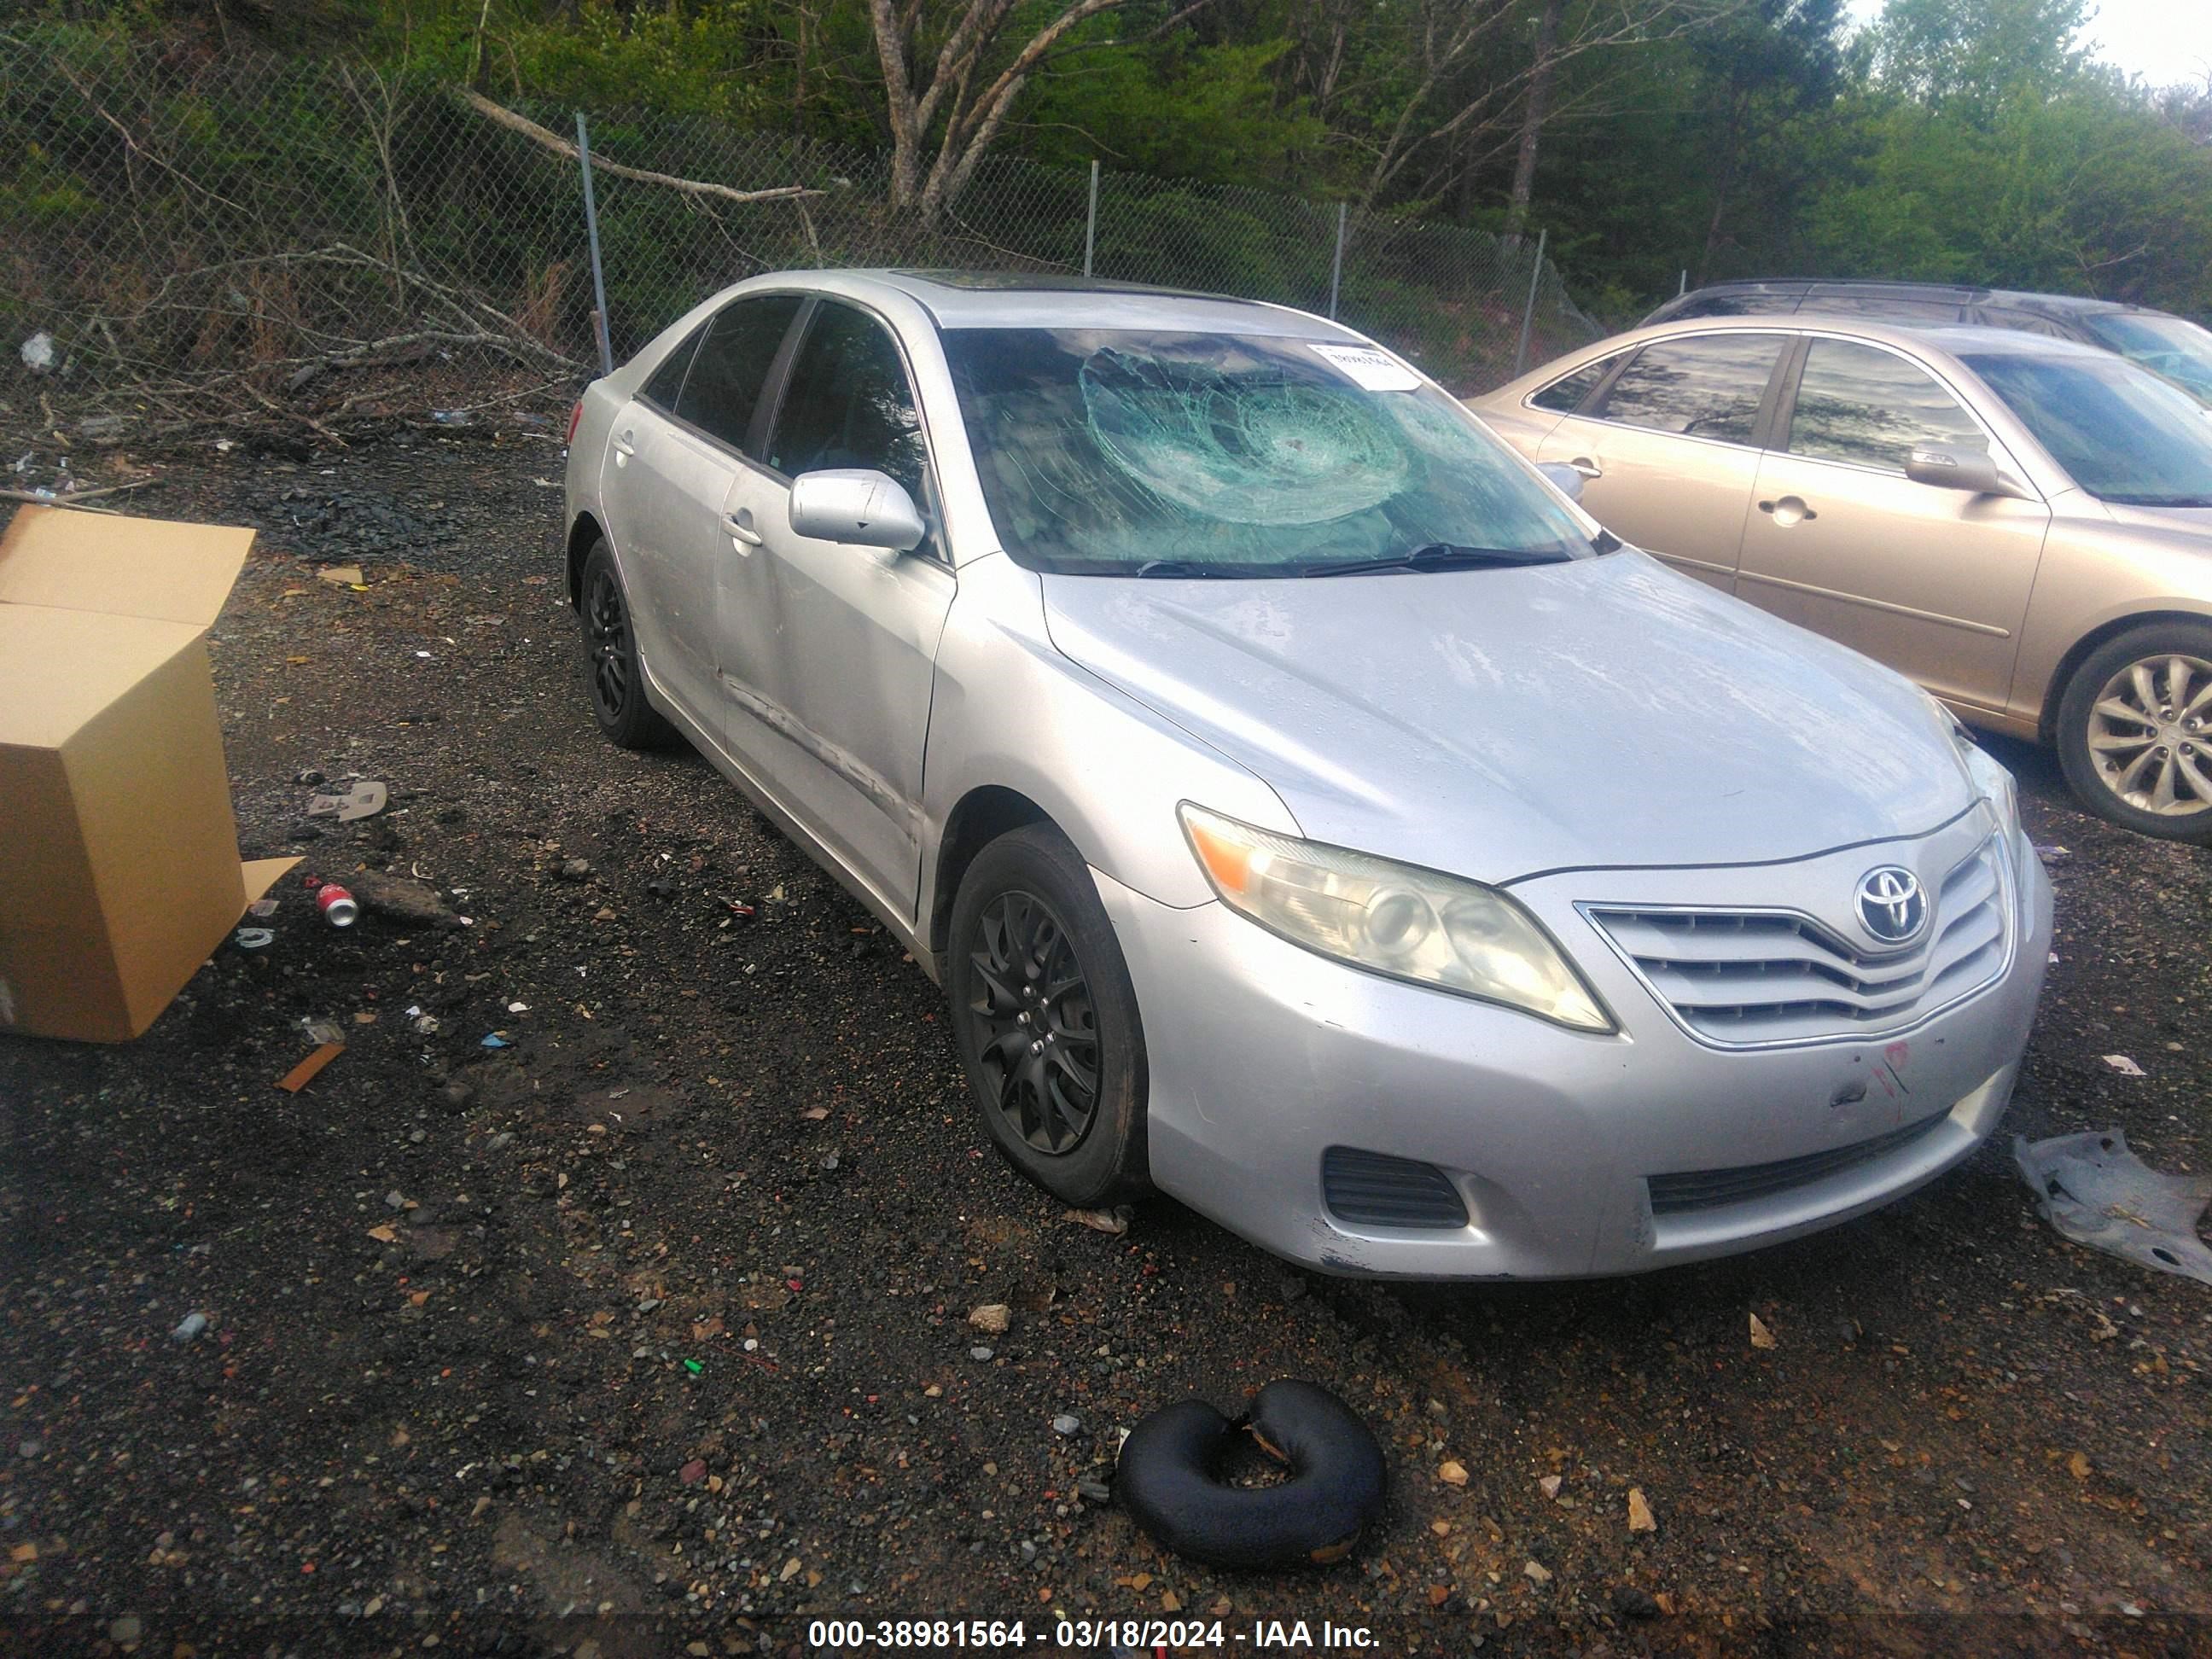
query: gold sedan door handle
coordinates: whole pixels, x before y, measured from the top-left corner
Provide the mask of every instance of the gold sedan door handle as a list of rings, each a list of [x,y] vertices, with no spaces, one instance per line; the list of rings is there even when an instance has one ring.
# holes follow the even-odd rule
[[[1757,503],[1759,510],[1772,516],[1779,526],[1792,526],[1801,521],[1816,520],[1819,514],[1801,498],[1793,495]]]

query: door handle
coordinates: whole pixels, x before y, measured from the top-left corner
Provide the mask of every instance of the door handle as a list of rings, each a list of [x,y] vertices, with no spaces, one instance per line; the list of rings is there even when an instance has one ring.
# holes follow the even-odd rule
[[[1819,514],[1801,498],[1792,495],[1784,495],[1776,500],[1760,501],[1757,504],[1759,510],[1774,517],[1778,524],[1787,526],[1802,520],[1816,520]]]
[[[753,526],[752,516],[749,509],[740,509],[725,515],[730,535],[742,545],[739,550],[763,544],[764,538]]]
[[[1601,465],[1586,456],[1577,456],[1566,463],[1570,469],[1586,479],[1594,479],[1602,477],[1603,470]]]
[[[617,466],[623,466],[635,453],[635,434],[633,429],[619,433],[611,441],[611,447],[615,453]]]

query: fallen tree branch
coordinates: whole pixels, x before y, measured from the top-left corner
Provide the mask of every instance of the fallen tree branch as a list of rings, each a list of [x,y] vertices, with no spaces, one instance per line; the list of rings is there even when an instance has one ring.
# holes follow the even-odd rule
[[[0,490],[0,498],[46,505],[74,505],[91,498],[137,489],[160,482],[156,476],[86,489],[44,495],[10,489]]]
[[[744,192],[728,186],[622,165],[595,154],[592,164],[594,169],[612,175],[659,185],[695,195],[711,196],[742,205],[818,196],[825,192],[807,186],[790,185]],[[455,95],[487,118],[571,161],[580,161],[578,147],[550,131],[466,88],[454,88]]]

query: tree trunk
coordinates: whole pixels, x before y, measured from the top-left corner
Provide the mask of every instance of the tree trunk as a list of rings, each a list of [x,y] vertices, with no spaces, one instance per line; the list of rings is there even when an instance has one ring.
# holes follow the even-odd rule
[[[1528,217],[1541,135],[1554,66],[1554,61],[1564,0],[1547,0],[1539,21],[1533,67],[1525,100],[1504,235],[1509,246],[1518,246]]]
[[[933,228],[995,139],[1010,107],[1030,76],[1069,31],[1090,17],[1121,6],[1124,0],[1064,0],[1064,9],[1030,36],[999,74],[971,98],[970,86],[1017,0],[969,0],[942,45],[925,88],[908,70],[909,36],[894,12],[892,0],[869,0],[869,13],[884,82],[887,120],[894,140],[889,205],[895,210],[918,210],[924,228]],[[921,153],[941,119],[941,137],[925,177]],[[909,14],[919,35],[919,0]]]
[[[1728,122],[1724,133],[1723,165],[1716,183],[1716,198],[1697,275],[1698,286],[1705,284],[1718,244],[1724,213],[1739,162],[1744,94],[1732,87]]]

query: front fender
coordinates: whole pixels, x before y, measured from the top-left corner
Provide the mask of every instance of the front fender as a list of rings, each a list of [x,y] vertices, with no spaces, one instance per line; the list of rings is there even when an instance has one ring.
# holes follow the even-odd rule
[[[1248,769],[1062,655],[1048,640],[1039,579],[1001,554],[973,561],[959,569],[960,589],[939,646],[925,766],[920,917],[933,914],[939,855],[951,813],[969,792],[987,786],[1014,790],[1038,805],[1096,870],[1164,905],[1188,908],[1214,897],[1185,841],[1175,808],[1188,799],[1259,825],[1296,835],[1297,823],[1273,789]]]

